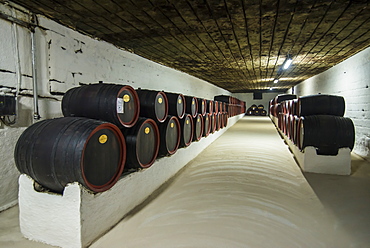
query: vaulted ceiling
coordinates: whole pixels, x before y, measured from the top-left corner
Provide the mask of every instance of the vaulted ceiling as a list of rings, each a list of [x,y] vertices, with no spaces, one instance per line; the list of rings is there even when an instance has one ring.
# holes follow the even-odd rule
[[[267,90],[271,87],[281,90],[287,89],[310,77],[322,72],[364,49],[370,46],[370,6],[367,0],[346,1],[342,0],[337,1],[323,0],[312,1],[304,0],[135,0],[12,0],[35,13],[44,15],[60,23],[78,31],[114,44],[149,59],[190,74],[233,92],[246,92],[258,90]],[[293,64],[286,70],[280,69],[288,55],[293,59]],[[274,78],[280,78],[279,83],[273,84]]]

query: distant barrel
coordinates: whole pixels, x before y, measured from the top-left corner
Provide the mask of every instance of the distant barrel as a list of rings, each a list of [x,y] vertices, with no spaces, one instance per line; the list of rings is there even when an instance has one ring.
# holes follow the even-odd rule
[[[207,107],[207,102],[206,100],[201,98],[197,98],[198,106],[198,113],[200,113],[203,117],[206,113]]]
[[[181,131],[180,146],[181,147],[186,147],[190,145],[192,141],[194,130],[193,124],[192,117],[190,114],[186,114],[183,119],[180,120]]]
[[[205,137],[206,137],[210,134],[211,122],[210,115],[212,114],[206,113],[205,117],[204,115],[203,118],[204,128],[202,136]]]
[[[168,114],[174,116],[179,117],[177,118],[181,119],[184,117],[186,108],[185,97],[181,94],[171,93],[167,93],[166,91],[166,95],[168,100]]]
[[[67,91],[63,97],[62,102],[62,111],[64,116],[69,117],[84,117],[107,121],[112,123],[120,127],[132,127],[136,122],[139,116],[140,110],[140,105],[138,96],[135,90],[131,86],[125,85],[105,84],[101,83],[99,84],[91,84],[73,88]]]
[[[158,156],[161,157],[169,155],[173,155],[177,150],[179,146],[180,142],[181,129],[180,128],[180,123],[177,117],[173,116],[168,116],[167,120],[163,123],[158,123],[158,126],[160,134],[160,146]]]
[[[131,128],[122,128],[121,130],[124,135],[126,139],[127,149],[127,159],[126,168],[133,169],[148,168],[154,163],[159,151],[160,141],[160,135],[158,127],[155,121],[149,118],[145,118],[141,117],[135,126]]]
[[[196,117],[194,118],[193,119],[194,134],[193,135],[193,141],[199,141],[201,138],[203,134],[204,126],[204,122],[203,117],[202,115],[198,113]]]
[[[32,125],[25,130],[20,137],[16,145],[14,155],[15,159],[15,163],[19,171],[28,175],[41,185],[51,190],[59,193],[63,192],[64,188],[68,183],[79,182],[87,188],[95,192],[100,192],[105,191],[112,187],[117,181],[121,175],[126,161],[126,147],[125,140],[118,128],[113,124],[97,120],[78,117],[66,117],[62,118],[43,120]]]
[[[354,145],[355,135],[355,131],[353,123],[350,118],[336,116],[330,115],[315,115],[311,116],[300,117],[298,123],[297,134],[297,141],[299,149],[303,150],[306,146],[312,146],[316,148],[318,154],[331,155],[336,155],[339,148],[347,147],[352,150]]]
[[[140,115],[141,117],[150,118],[154,120],[159,122],[163,122],[166,120],[168,113],[168,101],[167,97],[165,93],[161,91],[157,91],[147,90],[138,89],[137,92],[138,95],[140,100]]]
[[[186,113],[191,114],[192,117],[196,117],[198,110],[198,103],[197,98],[190,96],[185,96],[186,106]]]
[[[207,103],[206,112],[212,114],[213,112],[213,107],[214,109],[213,105],[213,101],[211,100],[206,100]]]

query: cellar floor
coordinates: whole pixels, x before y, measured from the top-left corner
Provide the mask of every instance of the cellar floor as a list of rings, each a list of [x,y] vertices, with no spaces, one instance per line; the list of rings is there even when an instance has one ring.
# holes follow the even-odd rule
[[[352,159],[352,174],[348,176],[340,176],[302,173],[291,154],[268,117],[244,117],[188,164],[184,170],[168,182],[149,199],[102,237],[92,244],[90,248],[120,247],[156,247],[160,248],[191,247],[300,247],[370,247],[370,163],[353,154]],[[27,240],[20,233],[18,221],[18,206],[0,213],[0,247],[52,247]]]

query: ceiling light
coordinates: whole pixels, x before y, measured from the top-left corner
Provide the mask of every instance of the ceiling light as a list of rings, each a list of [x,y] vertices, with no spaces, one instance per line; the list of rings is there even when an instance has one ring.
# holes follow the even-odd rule
[[[288,69],[292,62],[292,59],[288,56],[284,62],[283,64],[283,68],[284,70]]]
[[[273,79],[275,80],[272,82],[277,83],[279,82],[279,79]]]

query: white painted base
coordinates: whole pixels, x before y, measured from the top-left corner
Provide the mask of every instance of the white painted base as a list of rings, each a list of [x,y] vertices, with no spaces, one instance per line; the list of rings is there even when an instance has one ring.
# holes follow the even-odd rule
[[[315,147],[310,146],[305,148],[303,152],[283,133],[277,128],[277,129],[289,147],[299,165],[304,172],[319,173],[323,174],[344,175],[350,175],[351,171],[351,150],[348,148],[339,148],[337,156],[325,155],[317,155]],[[278,125],[278,118],[269,116],[277,127]]]
[[[154,163],[150,168],[133,173],[123,177],[110,189],[104,193],[93,194],[77,183],[72,183],[65,188],[63,195],[40,192],[35,191],[34,186],[34,181],[26,175],[21,175],[19,179],[19,194],[20,224],[21,232],[26,238],[56,246],[71,248],[75,248],[86,247],[106,232],[120,221],[128,212],[141,203],[155,191],[159,187],[174,175],[189,162],[239,120],[245,115],[239,115],[229,119],[227,127],[196,142],[192,143],[188,148],[180,149],[173,156],[161,158]]]

